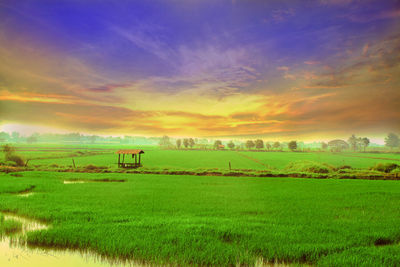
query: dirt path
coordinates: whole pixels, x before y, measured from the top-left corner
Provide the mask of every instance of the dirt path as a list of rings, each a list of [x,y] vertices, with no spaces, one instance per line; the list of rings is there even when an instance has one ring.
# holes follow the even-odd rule
[[[268,168],[269,166],[263,163],[257,159],[254,158],[247,155],[245,155],[237,151],[238,154],[243,157],[251,160],[261,165],[263,165],[263,166]]]

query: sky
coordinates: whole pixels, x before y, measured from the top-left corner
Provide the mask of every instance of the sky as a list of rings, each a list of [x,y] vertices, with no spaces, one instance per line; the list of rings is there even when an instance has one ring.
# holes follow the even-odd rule
[[[260,137],[270,139],[322,140],[353,135],[382,138],[390,132],[400,133],[400,1],[384,0],[299,0],[285,1],[263,0],[232,1],[204,0],[117,1],[39,0],[0,0],[0,130],[45,131],[119,135],[222,137]]]

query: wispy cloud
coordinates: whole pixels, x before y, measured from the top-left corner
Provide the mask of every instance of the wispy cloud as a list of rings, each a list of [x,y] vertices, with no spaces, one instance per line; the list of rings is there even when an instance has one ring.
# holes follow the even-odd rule
[[[295,15],[295,10],[292,8],[287,8],[283,9],[284,8],[280,9],[276,9],[272,11],[272,15],[271,16],[273,21],[278,22],[282,22],[286,20]]]
[[[112,26],[110,27],[115,33],[131,42],[134,45],[140,48],[149,53],[154,55],[163,60],[167,60],[172,58],[175,54],[174,50],[170,48],[168,44],[162,37],[164,33],[159,26],[146,24],[140,24],[138,23],[127,29],[117,26]]]

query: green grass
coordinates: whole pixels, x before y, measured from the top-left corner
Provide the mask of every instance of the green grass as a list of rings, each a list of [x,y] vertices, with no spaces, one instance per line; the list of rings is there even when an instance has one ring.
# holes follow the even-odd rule
[[[279,169],[283,168],[292,162],[301,160],[308,161],[312,161],[329,164],[338,167],[345,165],[348,165],[354,168],[368,168],[380,162],[392,162],[396,163],[400,158],[400,154],[381,154],[359,153],[342,153],[320,152],[240,152],[240,153],[257,160],[263,164],[274,167]],[[387,159],[376,159],[378,158],[389,158]]]
[[[229,169],[229,161],[231,164],[232,168],[249,169],[263,169],[265,167],[249,159],[241,157],[236,151],[206,151],[184,150],[180,151],[176,150],[162,150],[155,149],[151,150],[146,150],[142,157],[143,165],[148,168],[163,168],[192,169],[200,168],[215,169]],[[102,166],[116,167],[118,159],[118,155],[114,153],[109,153],[109,154],[90,156],[73,157],[77,166],[85,166],[91,164]],[[68,156],[68,158],[33,160],[29,163],[32,165],[40,164],[47,165],[56,164],[62,166],[67,166],[72,165],[72,158]]]
[[[229,163],[232,169],[232,175],[243,176],[276,176],[334,178],[373,179],[398,179],[395,173],[387,173],[371,168],[380,164],[400,163],[400,154],[378,153],[354,153],[308,152],[284,152],[232,151],[228,150],[218,151],[212,150],[208,151],[190,150],[161,150],[155,147],[147,147],[142,157],[143,167],[135,171],[147,173],[192,174],[196,175],[205,174],[225,175],[230,172]],[[99,153],[95,149],[101,149],[93,147],[87,150],[80,148],[79,153],[73,150],[69,151],[76,156],[65,155],[65,157],[34,159],[30,161],[29,166],[38,170],[93,172],[114,172],[129,171],[117,168],[118,155],[114,153],[118,148],[111,146],[96,156],[91,153]],[[77,169],[72,169],[73,165],[73,159]],[[126,161],[133,161],[127,157]],[[95,166],[90,169],[86,166]],[[344,166],[349,169],[340,169]]]
[[[19,222],[11,219],[5,220],[4,215],[0,213],[0,237],[3,235],[8,235],[13,233],[20,232],[22,229],[22,224]]]
[[[250,169],[254,170],[277,169],[285,169],[291,162],[298,161],[313,161],[327,164],[337,167],[347,165],[356,168],[368,168],[379,163],[386,163],[391,162],[396,163],[400,163],[400,154],[380,153],[354,153],[308,152],[279,152],[233,151],[227,150],[223,151],[175,150],[161,150],[156,147],[141,147],[146,151],[142,158],[142,164],[146,168],[190,170],[199,169],[209,169],[228,170],[230,161],[232,169]],[[120,148],[131,148],[136,146],[121,146],[111,145],[106,147],[102,146],[76,147],[76,150],[63,148],[68,151],[63,154],[53,154],[50,150],[47,159],[45,154],[36,155],[28,154],[34,152],[27,152],[28,156],[18,152],[26,158],[31,158],[29,165],[33,166],[37,165],[48,166],[56,164],[63,167],[72,166],[72,158],[74,159],[76,166],[81,167],[91,164],[99,166],[105,166],[111,168],[116,168],[118,157],[114,152]],[[102,153],[98,155],[91,155],[91,153]],[[83,154],[76,153],[77,151],[84,152]],[[47,153],[43,151],[40,153]]]
[[[203,177],[191,176],[122,174],[114,173],[101,174],[40,172],[23,172],[23,177],[13,177],[8,174],[0,174],[0,180],[4,188],[12,188],[16,192],[21,188],[33,186],[35,194],[24,199],[12,194],[4,194],[11,189],[0,191],[0,210],[8,211],[46,221],[52,225],[51,229],[28,234],[28,243],[33,245],[69,248],[92,249],[104,255],[141,260],[145,262],[204,265],[233,265],[239,263],[252,265],[258,260],[309,263],[325,266],[372,265],[398,266],[398,251],[400,239],[400,183],[395,181],[294,179],[290,178]],[[63,184],[64,180],[96,179],[125,180],[125,182]],[[19,187],[10,186],[18,180]],[[376,246],[383,239],[384,246]]]
[[[32,180],[30,180],[32,182],[27,182],[30,181],[26,179],[22,179],[19,177],[17,177],[9,175],[0,175],[0,194],[11,194],[25,191],[32,187],[33,185],[36,181]],[[22,175],[24,174],[19,174]]]

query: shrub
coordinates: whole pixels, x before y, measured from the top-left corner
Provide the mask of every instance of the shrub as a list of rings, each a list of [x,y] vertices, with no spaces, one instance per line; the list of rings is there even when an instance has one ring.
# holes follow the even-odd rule
[[[400,166],[398,166],[398,167],[392,170],[391,173],[398,174],[400,174]]]
[[[15,148],[12,146],[8,144],[6,144],[2,146],[2,151],[7,154],[11,154],[15,152]]]
[[[335,168],[331,166],[330,165],[312,161],[295,161],[290,163],[286,166],[286,170],[293,171],[305,172],[318,173],[328,173],[330,172]]]
[[[25,166],[25,162],[23,158],[21,156],[14,154],[7,154],[6,156],[6,160],[9,161],[15,162],[16,166]]]
[[[388,173],[397,168],[400,167],[400,166],[394,163],[379,163],[369,169],[374,170],[382,172]]]

